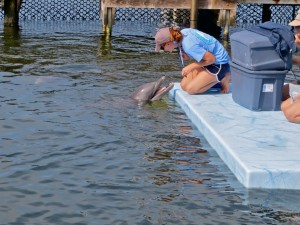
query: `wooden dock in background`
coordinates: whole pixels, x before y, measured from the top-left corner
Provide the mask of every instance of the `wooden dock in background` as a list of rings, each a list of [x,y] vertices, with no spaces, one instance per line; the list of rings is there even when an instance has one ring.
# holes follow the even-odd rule
[[[110,34],[111,32],[112,25],[114,21],[115,11],[116,8],[159,8],[182,9],[191,9],[190,27],[196,27],[197,25],[196,21],[198,9],[204,9],[221,10],[223,11],[222,15],[224,15],[224,36],[227,36],[229,27],[229,23],[230,17],[235,17],[237,5],[238,3],[247,4],[264,4],[268,5],[281,4],[295,5],[300,3],[300,0],[235,0],[142,0],[101,0],[101,16],[103,28],[103,32]]]
[[[190,9],[191,7],[192,1],[190,0],[142,0],[144,1],[138,0],[101,0],[101,6],[105,7],[116,8],[116,7],[121,8],[167,8],[186,9]],[[198,8],[213,9],[232,9],[235,7],[236,1],[234,0],[198,0],[197,2]]]
[[[224,32],[228,31],[227,27],[228,27],[230,18],[234,18],[236,13],[237,3],[248,4],[255,4],[272,5],[276,4],[285,5],[296,5],[300,3],[300,0],[98,0],[100,7],[100,11],[103,27],[103,32],[111,34],[111,29],[114,21],[115,13],[115,8],[156,8],[179,9],[191,9],[190,18],[190,27],[197,27],[197,17],[198,9],[221,10],[222,12],[224,24],[222,25],[225,27]],[[4,11],[4,25],[9,26],[18,26],[19,12],[22,4],[26,4],[26,1],[22,0],[1,0],[1,7]]]
[[[114,20],[115,8],[159,8],[182,9],[191,9],[191,16],[190,20],[191,24],[191,27],[196,27],[197,13],[197,9],[210,9],[225,10],[227,13],[226,18],[227,16],[229,21],[229,15],[230,11],[236,11],[236,0],[143,0],[145,1],[137,0],[101,0],[101,16],[103,27],[103,32],[111,33],[112,24]]]

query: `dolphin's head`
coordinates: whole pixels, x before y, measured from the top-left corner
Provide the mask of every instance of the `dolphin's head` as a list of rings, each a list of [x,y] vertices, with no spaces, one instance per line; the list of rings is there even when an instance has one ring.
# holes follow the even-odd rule
[[[132,94],[132,98],[138,101],[153,101],[158,100],[160,99],[170,91],[174,85],[174,83],[170,83],[169,85],[162,87],[161,86],[164,80],[165,80],[165,76],[163,76],[155,82],[147,83],[142,85]]]

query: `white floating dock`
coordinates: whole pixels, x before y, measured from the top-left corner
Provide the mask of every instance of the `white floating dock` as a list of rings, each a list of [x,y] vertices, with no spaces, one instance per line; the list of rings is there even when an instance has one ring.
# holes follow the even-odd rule
[[[210,92],[198,95],[189,95],[181,89],[179,83],[176,83],[170,94],[181,107],[190,119],[204,136],[209,143],[237,178],[245,187],[250,188],[285,189],[300,189],[300,124],[295,124],[288,122],[281,111],[265,111],[257,112],[244,108],[233,101],[231,93],[227,94],[222,94],[218,92]]]

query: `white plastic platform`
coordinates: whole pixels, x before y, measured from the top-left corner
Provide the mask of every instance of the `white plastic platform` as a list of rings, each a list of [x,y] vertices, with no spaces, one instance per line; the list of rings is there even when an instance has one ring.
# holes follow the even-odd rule
[[[169,94],[181,107],[190,119],[204,136],[209,143],[242,184],[248,188],[287,189],[300,189],[300,124],[295,124],[288,122],[281,111],[263,111],[257,112],[244,108],[233,101],[231,93],[227,94],[222,94],[218,92],[208,92],[204,94],[196,95],[189,95],[181,89],[177,82]]]

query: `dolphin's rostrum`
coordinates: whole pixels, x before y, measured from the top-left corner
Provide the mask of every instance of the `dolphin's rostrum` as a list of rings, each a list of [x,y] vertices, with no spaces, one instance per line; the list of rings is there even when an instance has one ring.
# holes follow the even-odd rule
[[[162,84],[165,79],[165,76],[163,76],[155,82],[147,83],[142,85],[138,88],[135,91],[132,95],[131,97],[136,100],[139,101],[143,101],[147,102],[148,101],[152,101],[159,100],[165,95],[173,88],[174,84],[172,82],[166,86],[161,87]]]

